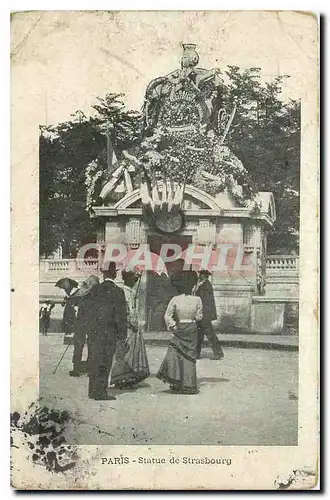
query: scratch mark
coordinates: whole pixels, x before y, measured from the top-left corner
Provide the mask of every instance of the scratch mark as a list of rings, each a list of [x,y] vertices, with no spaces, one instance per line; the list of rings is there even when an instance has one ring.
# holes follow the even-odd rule
[[[101,50],[108,55],[114,59],[118,61],[123,65],[129,68],[134,70],[135,72],[139,74],[139,76],[143,76],[143,73],[136,67],[135,66],[119,56],[116,55],[109,51],[109,50],[102,47]]]
[[[278,20],[280,27],[281,30],[284,36],[288,36],[294,44],[298,47],[300,51],[304,52],[304,50],[294,37],[291,35],[290,31],[285,29],[285,26],[291,26],[287,23],[283,22],[281,18],[280,17],[280,13],[282,12],[276,12],[276,16]],[[307,54],[306,54],[309,59],[313,59],[313,57]]]
[[[100,435],[101,433],[107,435],[111,437],[115,437],[116,436],[106,431],[102,430],[99,426],[95,424],[91,424],[85,421],[77,419],[78,418],[75,418],[71,419],[79,424],[86,425],[96,429],[96,431],[97,429]]]
[[[42,19],[42,15],[40,15],[27,33],[22,39],[13,49],[11,52],[11,57],[14,58],[18,55],[19,52],[26,42],[41,20]]]

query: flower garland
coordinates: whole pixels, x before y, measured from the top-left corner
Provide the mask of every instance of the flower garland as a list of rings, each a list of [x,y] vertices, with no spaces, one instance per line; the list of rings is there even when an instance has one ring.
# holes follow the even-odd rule
[[[245,205],[247,201],[253,199],[256,193],[248,178],[248,174],[242,163],[231,151],[227,146],[221,145],[219,139],[213,131],[205,133],[202,128],[192,128],[179,130],[158,126],[155,130],[153,135],[142,141],[139,159],[144,165],[145,170],[150,178],[156,173],[160,172],[163,176],[179,183],[189,183],[207,192],[213,196],[227,189],[237,203]],[[203,175],[203,171],[211,175]],[[240,180],[241,186],[236,180]]]
[[[205,190],[214,196],[218,193],[227,189],[235,201],[241,205],[246,205],[247,201],[253,199],[257,193],[254,188],[248,177],[248,173],[241,162],[231,151],[228,147],[220,144],[216,137],[212,135],[213,147],[212,153],[213,155],[213,162],[205,165],[205,170],[211,174],[212,179],[205,180],[202,176],[196,179],[197,187]],[[239,179],[240,184],[237,183]]]
[[[173,102],[168,102],[165,108],[164,107],[159,119],[161,123],[162,123],[168,126],[183,126],[193,124],[198,124],[200,120],[200,114],[198,108],[195,103],[187,101],[182,99],[183,100],[176,100]]]
[[[143,141],[141,145],[140,159],[143,163],[147,174],[152,177],[154,172],[159,171],[167,178],[180,183],[191,183],[201,165],[205,164],[210,156],[211,152],[210,145],[205,136],[201,135],[196,129],[181,130],[179,131],[161,127],[157,127],[154,134]]]
[[[245,205],[255,198],[256,192],[242,163],[231,151],[228,147],[222,144],[217,134],[212,130],[206,131],[206,126],[201,124],[197,116],[192,111],[197,109],[192,102],[177,99],[166,103],[161,115],[161,123],[155,127],[151,136],[145,137],[132,153],[136,160],[136,164],[141,166],[140,171],[152,179],[159,176],[166,180],[171,180],[180,184],[192,184],[214,196],[221,192],[227,190],[238,204]],[[97,201],[95,197],[96,186],[104,173],[97,160],[90,163],[86,169],[86,210],[90,211],[92,207]],[[131,162],[123,157],[115,166],[125,165],[129,168]],[[135,176],[134,187],[140,176]],[[253,210],[258,210],[258,205],[254,204]],[[173,112],[176,116],[173,124]]]

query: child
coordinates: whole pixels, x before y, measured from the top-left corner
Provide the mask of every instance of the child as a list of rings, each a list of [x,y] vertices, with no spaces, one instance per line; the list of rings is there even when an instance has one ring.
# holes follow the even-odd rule
[[[39,315],[39,322],[40,330],[43,336],[47,336],[48,330],[49,329],[51,312],[55,305],[52,301],[48,300],[46,300],[44,305],[40,308]]]

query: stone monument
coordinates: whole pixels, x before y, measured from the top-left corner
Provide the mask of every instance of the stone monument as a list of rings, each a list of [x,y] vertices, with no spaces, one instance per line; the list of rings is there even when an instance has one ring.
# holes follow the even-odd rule
[[[184,251],[190,244],[210,248],[215,253],[220,246],[227,248],[229,257],[231,246],[236,246],[240,254],[241,266],[223,266],[223,271],[212,276],[218,313],[217,327],[222,331],[249,332],[255,329],[256,314],[253,304],[253,297],[264,294],[267,232],[273,225],[276,217],[274,198],[271,192],[256,192],[242,163],[233,153],[227,143],[228,132],[235,118],[236,102],[230,103],[230,109],[224,109],[222,98],[223,83],[220,70],[214,69],[208,70],[198,67],[199,57],[194,44],[184,44],[181,60],[181,67],[169,74],[152,80],[146,90],[141,123],[141,139],[138,146],[123,152],[120,161],[113,157],[111,143],[111,125],[108,131],[108,175],[99,194],[92,191],[98,172],[96,163],[90,167],[96,174],[88,187],[88,203],[91,215],[102,220],[98,236],[98,243],[124,241],[129,248],[137,248],[142,244],[149,244],[153,252],[158,252],[161,242],[179,242]],[[145,283],[145,299],[141,311],[147,329],[163,329],[162,316],[169,299],[165,292],[154,301],[156,287],[150,274]]]

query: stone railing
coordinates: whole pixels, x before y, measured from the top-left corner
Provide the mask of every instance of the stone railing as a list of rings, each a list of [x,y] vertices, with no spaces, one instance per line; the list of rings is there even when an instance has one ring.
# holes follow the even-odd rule
[[[89,271],[97,271],[98,269],[98,260],[96,259],[89,259],[85,260],[78,260],[76,261],[76,265],[78,270]]]
[[[69,276],[73,278],[79,278],[91,273],[98,274],[98,263],[97,259],[87,259],[83,260],[69,259],[40,259],[40,277],[45,276],[49,278],[61,276]],[[286,274],[290,275],[299,273],[299,256],[283,255],[271,255],[266,257],[266,265],[267,275],[271,275]]]
[[[272,256],[267,256],[266,260],[266,264],[267,272],[269,271],[276,270],[285,272],[286,270],[291,271],[299,271],[299,256],[277,255],[270,255]]]
[[[299,256],[277,255],[273,255],[271,256],[267,256],[266,261],[266,298],[282,298],[284,297],[291,300],[298,300],[299,294]]]
[[[93,274],[98,274],[98,259],[88,259],[84,260],[72,259],[41,259],[39,263],[39,268],[40,278],[41,282],[43,279],[50,280],[55,279],[60,277],[64,277],[68,276],[74,279],[84,278],[86,275]]]
[[[63,272],[69,271],[69,269],[73,266],[69,265],[71,264],[71,260],[67,259],[55,259],[53,260],[48,260],[40,261],[40,267],[43,267],[44,271],[47,272],[60,272],[65,271]]]

